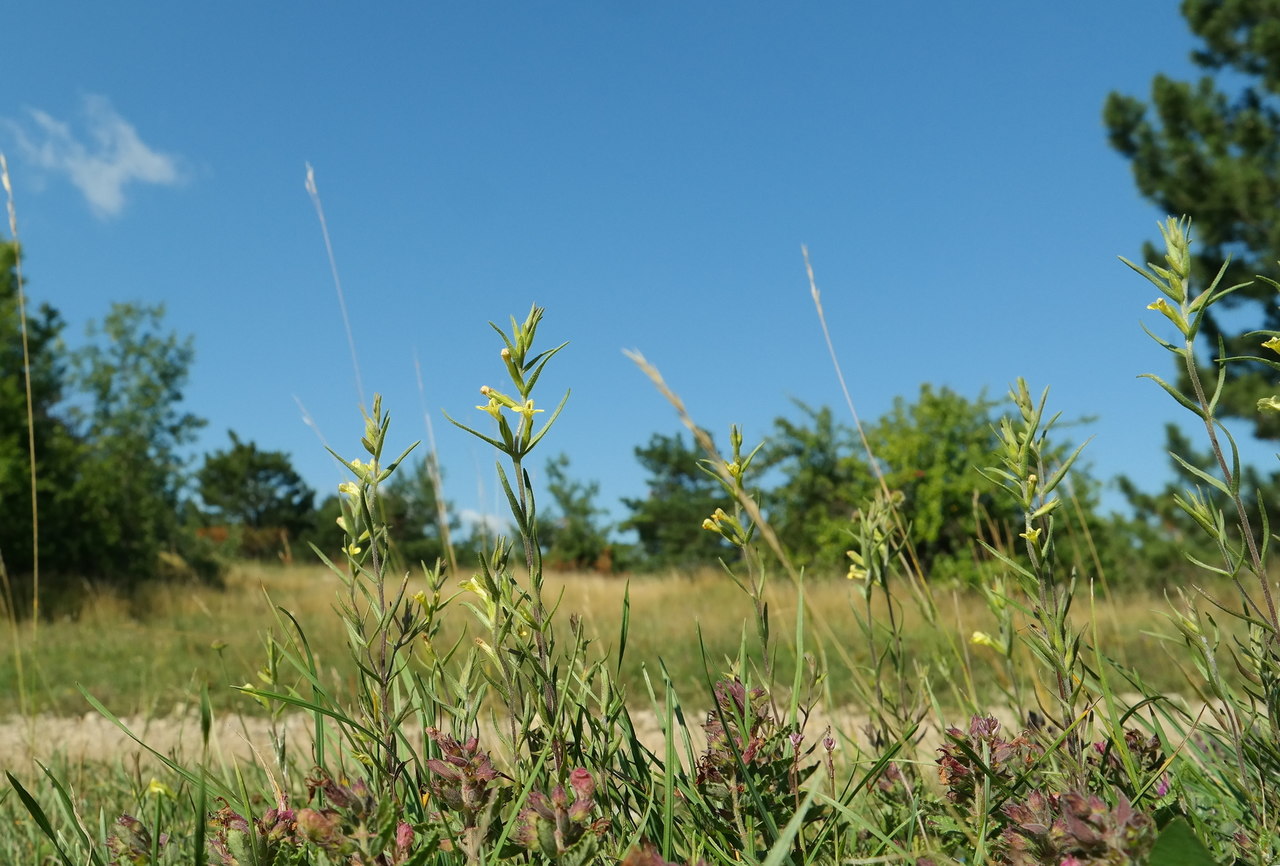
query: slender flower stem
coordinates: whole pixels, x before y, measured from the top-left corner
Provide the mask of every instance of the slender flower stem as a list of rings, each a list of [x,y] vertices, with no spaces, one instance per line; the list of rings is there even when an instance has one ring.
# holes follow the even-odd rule
[[[1194,360],[1194,338],[1187,338],[1185,346],[1184,360],[1191,386],[1201,410],[1200,414],[1214,455],[1232,498],[1240,525],[1242,535],[1250,556],[1250,568],[1260,583],[1267,608],[1265,616],[1271,628],[1270,644],[1280,640],[1280,624],[1265,567],[1262,562],[1248,512],[1239,493],[1237,481],[1226,458],[1224,450],[1218,437],[1212,409],[1206,397],[1200,376]],[[1264,615],[1238,578],[1233,578],[1242,595],[1260,616]]]

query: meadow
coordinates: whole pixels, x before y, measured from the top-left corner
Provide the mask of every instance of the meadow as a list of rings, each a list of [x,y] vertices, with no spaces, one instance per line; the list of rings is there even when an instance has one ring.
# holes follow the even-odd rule
[[[12,642],[0,649],[0,718],[38,714],[81,716],[88,710],[81,686],[122,716],[155,716],[194,711],[193,696],[205,687],[216,712],[266,713],[264,708],[230,687],[254,680],[263,662],[263,635],[281,628],[275,606],[287,609],[306,627],[319,664],[335,687],[349,684],[357,671],[347,652],[345,630],[333,611],[342,581],[322,564],[289,566],[239,562],[228,572],[225,589],[201,585],[155,585],[128,601],[106,590],[94,594],[79,615],[41,624],[38,644],[32,640],[32,624],[21,624],[24,682],[19,683]],[[699,641],[716,670],[731,667],[752,614],[741,590],[723,573],[708,569],[694,574],[600,576],[592,573],[548,573],[545,585],[561,616],[581,616],[585,631],[606,655],[615,646],[626,599],[634,623],[618,679],[630,695],[644,695],[644,674],[665,668],[681,694],[697,694],[706,684]],[[939,677],[959,673],[978,697],[998,692],[1009,669],[999,652],[972,642],[973,635],[995,627],[982,594],[971,587],[955,586],[933,590],[940,612],[938,623],[925,622],[908,598],[903,609],[903,639],[918,662],[927,668],[961,651],[967,666],[954,672],[950,663],[931,672]],[[1096,600],[1090,637],[1162,694],[1186,692],[1187,680],[1178,665],[1180,639],[1168,620],[1166,596],[1148,588],[1138,588]],[[811,652],[866,668],[871,665],[861,623],[866,617],[860,586],[841,575],[809,580],[806,601],[822,617]],[[798,595],[789,587],[774,584],[765,593],[778,623],[793,623]],[[858,697],[849,679],[834,677],[825,684],[826,699],[841,707]],[[794,636],[782,633],[776,664],[789,669],[794,663]],[[884,620],[885,599],[876,597],[870,617]],[[945,707],[958,707],[953,693],[939,693]],[[426,588],[421,574],[409,583],[412,593]],[[472,624],[449,623],[459,636]],[[1025,662],[1013,670],[1030,673]]]
[[[1161,293],[1150,309],[1175,326],[1181,341],[1155,340],[1184,366],[1186,388],[1155,381],[1202,421],[1217,470],[1189,468],[1203,485],[1177,498],[1220,555],[1197,564],[1204,578],[1161,594],[1136,589],[1103,594],[1058,556],[1074,454],[1056,448],[1048,396],[1017,380],[984,472],[1022,516],[1010,545],[975,545],[974,572],[959,583],[933,583],[921,565],[899,495],[885,483],[848,523],[848,575],[807,574],[794,565],[751,492],[754,455],[735,427],[722,454],[651,365],[633,358],[680,414],[729,501],[701,522],[734,550],[721,573],[621,578],[554,574],[542,566],[537,499],[525,462],[556,423],[534,387],[559,348],[535,348],[541,308],[499,331],[495,365],[508,382],[483,391],[482,425],[453,421],[495,449],[515,533],[454,575],[431,563],[406,572],[394,565],[377,494],[406,456],[376,396],[361,420],[363,454],[343,457],[343,554],[319,567],[237,567],[225,591],[154,585],[132,598],[92,597],[77,620],[9,624],[3,709],[22,720],[34,761],[16,760],[0,799],[0,862],[75,864],[381,864],[789,864],[1273,864],[1280,856],[1280,633],[1269,554],[1270,528],[1252,526],[1232,440],[1214,416],[1219,385],[1195,363],[1200,320],[1231,288],[1190,289],[1189,224],[1168,221],[1164,264],[1135,269]],[[148,746],[145,729],[122,754],[60,755],[54,719],[86,709],[123,730],[163,716],[189,719],[183,747]],[[225,716],[264,735],[249,751],[225,751],[214,727]],[[1261,349],[1280,352],[1280,334],[1260,334]]]

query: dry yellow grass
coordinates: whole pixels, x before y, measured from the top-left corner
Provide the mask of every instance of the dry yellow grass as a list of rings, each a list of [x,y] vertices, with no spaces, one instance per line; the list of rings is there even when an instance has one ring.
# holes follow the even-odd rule
[[[87,707],[76,686],[80,683],[119,713],[165,714],[192,701],[201,684],[207,684],[216,706],[241,708],[246,702],[228,686],[252,680],[264,659],[262,634],[282,632],[273,604],[289,610],[303,626],[327,676],[343,680],[351,671],[341,625],[333,610],[342,583],[323,566],[269,566],[251,564],[234,567],[223,590],[186,586],[156,586],[131,604],[107,594],[90,598],[79,618],[43,624],[36,644],[28,624],[20,635],[28,674],[28,712],[83,713]],[[631,627],[622,675],[638,698],[643,700],[645,671],[657,682],[661,660],[683,694],[702,694],[707,668],[713,678],[727,668],[745,634],[749,649],[756,646],[751,601],[723,574],[708,572],[694,576],[638,576],[629,580],[591,575],[558,574],[547,577],[546,598],[559,599],[558,622],[578,613],[601,652],[616,653],[624,594],[630,593]],[[993,650],[968,643],[973,632],[993,629],[992,617],[975,592],[948,589],[935,594],[940,612],[937,626],[925,622],[909,600],[897,610],[912,671],[929,674],[945,698],[951,686],[965,687],[962,656],[979,692],[998,688],[1005,669]],[[870,658],[859,616],[864,604],[857,583],[833,579],[811,581],[806,587],[809,650],[826,655],[832,700],[843,703],[853,699],[850,668],[865,669]],[[1182,691],[1182,678],[1149,631],[1172,632],[1161,614],[1166,602],[1151,593],[1134,593],[1097,603],[1094,639],[1110,657],[1134,665],[1153,686],[1165,691]],[[788,682],[792,668],[797,595],[782,577],[766,593],[777,650],[776,665]],[[0,650],[0,715],[20,712],[12,645]],[[469,629],[468,613],[458,605],[448,615],[460,631]],[[1086,598],[1077,604],[1077,618],[1086,622],[1090,607]],[[877,599],[871,614],[884,623],[885,604]],[[706,666],[698,648],[706,647]]]

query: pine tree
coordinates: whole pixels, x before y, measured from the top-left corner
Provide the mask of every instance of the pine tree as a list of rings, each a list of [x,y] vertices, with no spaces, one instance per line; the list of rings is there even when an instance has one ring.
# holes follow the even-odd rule
[[[1191,58],[1205,73],[1195,82],[1175,81],[1162,74],[1153,79],[1150,103],[1118,93],[1109,95],[1103,112],[1111,143],[1131,163],[1138,189],[1166,215],[1191,216],[1196,244],[1195,272],[1204,287],[1228,258],[1232,259],[1223,278],[1227,286],[1249,281],[1257,274],[1280,280],[1280,87],[1280,0],[1183,0],[1181,12],[1202,44]],[[1242,311],[1226,322],[1220,317],[1206,317],[1204,328],[1210,344],[1222,337],[1227,355],[1259,355],[1258,339],[1246,335],[1259,328],[1280,329],[1280,309],[1273,286],[1258,281],[1232,295],[1228,306]],[[1223,412],[1254,420],[1256,434],[1265,438],[1280,438],[1280,415],[1259,416],[1255,408],[1257,399],[1274,393],[1274,384],[1263,365],[1239,365],[1222,396]],[[1151,244],[1144,249],[1143,261],[1158,260]]]

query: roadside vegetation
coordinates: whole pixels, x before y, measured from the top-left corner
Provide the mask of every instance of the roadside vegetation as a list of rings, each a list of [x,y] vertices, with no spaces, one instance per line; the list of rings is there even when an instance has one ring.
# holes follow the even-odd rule
[[[1223,417],[1251,417],[1260,436],[1280,433],[1280,273],[1280,220],[1255,218],[1249,202],[1273,209],[1279,117],[1259,94],[1278,92],[1273,31],[1254,5],[1187,1],[1183,13],[1205,44],[1197,63],[1257,82],[1229,102],[1207,77],[1197,88],[1156,78],[1153,116],[1140,101],[1113,95],[1105,111],[1113,145],[1133,163],[1140,190],[1172,213],[1204,214],[1204,245],[1194,254],[1191,220],[1170,218],[1133,276],[1151,294],[1148,334],[1173,363],[1174,376],[1149,375],[1193,422],[1168,434],[1176,481],[1157,493],[1119,479],[1130,513],[1105,514],[1081,444],[1071,440],[1046,388],[1016,378],[1003,400],[925,385],[873,422],[846,424],[832,407],[796,405],[760,443],[700,426],[659,371],[637,354],[634,363],[670,401],[683,425],[635,448],[648,485],[612,527],[594,482],[573,477],[572,455],[555,451],[555,422],[567,401],[538,387],[563,345],[542,342],[543,309],[498,326],[480,407],[462,406],[448,420],[493,449],[509,514],[509,531],[493,537],[457,522],[434,453],[404,439],[377,396],[363,412],[360,453],[337,455],[349,479],[318,502],[283,454],[229,433],[229,445],[191,466],[179,456],[203,421],[181,402],[193,341],[165,331],[162,309],[115,304],[70,353],[56,309],[27,309],[18,245],[0,243],[0,573],[8,640],[0,656],[0,710],[23,722],[35,760],[8,768],[0,797],[0,862],[103,866],[155,864],[407,866],[469,864],[1062,864],[1271,864],[1280,860],[1280,627],[1271,549],[1280,476],[1243,465]],[[41,738],[41,714],[83,713],[86,708],[132,735],[137,749],[97,759],[73,757]],[[180,750],[155,749],[125,718],[189,718],[193,740]],[[267,728],[249,756],[224,753],[211,732],[226,717]],[[1263,328],[1229,333],[1224,309],[1261,305]]]
[[[504,387],[485,387],[481,419],[449,419],[495,448],[515,533],[498,540],[461,584],[440,561],[406,570],[398,564],[379,498],[415,447],[392,448],[393,428],[377,397],[364,420],[363,455],[342,458],[352,477],[339,488],[343,542],[324,579],[299,569],[257,567],[237,580],[263,584],[266,627],[230,610],[236,646],[181,619],[219,621],[197,596],[171,597],[169,638],[209,648],[222,672],[194,671],[190,681],[203,744],[199,761],[151,750],[155,773],[103,770],[118,783],[86,820],[85,766],[39,763],[40,772],[8,772],[14,862],[195,863],[712,862],[816,863],[866,859],[985,862],[1165,862],[1171,850],[1196,862],[1273,853],[1271,779],[1278,764],[1269,699],[1280,669],[1265,543],[1248,523],[1230,439],[1210,438],[1220,473],[1200,476],[1235,515],[1235,528],[1210,494],[1188,495],[1183,508],[1221,553],[1216,597],[1172,596],[1165,639],[1181,683],[1160,682],[1130,655],[1150,660],[1116,592],[1104,601],[1069,558],[1067,479],[1081,452],[1054,444],[1046,396],[1017,381],[981,474],[993,488],[986,512],[1018,514],[1009,543],[978,541],[966,593],[930,583],[928,567],[941,560],[904,517],[905,494],[874,469],[877,486],[847,524],[844,576],[808,575],[767,519],[752,484],[762,454],[731,429],[723,453],[644,358],[634,360],[676,407],[703,454],[695,464],[722,494],[697,527],[724,545],[722,576],[624,581],[608,577],[549,580],[535,489],[526,466],[564,407],[534,398],[538,378],[560,349],[535,345],[542,309],[499,330]],[[249,764],[213,761],[208,750],[215,712],[244,712],[210,697],[209,683],[222,681],[276,722],[301,713],[313,732],[303,744],[277,733]],[[1189,291],[1187,222],[1168,222],[1165,263],[1141,271],[1162,293],[1153,305],[1184,337],[1163,347],[1192,359],[1199,320],[1228,290]],[[47,674],[38,656],[21,664],[20,694],[54,703],[69,671]],[[1217,434],[1212,405],[1194,364],[1189,395],[1157,379]],[[116,621],[138,672],[166,648],[141,646],[143,627],[130,639],[125,598]],[[236,685],[245,640],[256,628],[261,642],[255,675]],[[815,728],[824,713],[855,706],[859,729]],[[635,722],[641,711],[658,721],[659,742],[642,741]],[[83,698],[113,721],[116,709],[85,688]],[[106,658],[106,688],[127,666]],[[921,748],[930,729],[944,730],[941,747]],[[132,693],[161,696],[144,674]],[[300,571],[308,592],[284,599]],[[321,586],[334,607],[317,609]],[[591,596],[611,587],[611,605]]]

